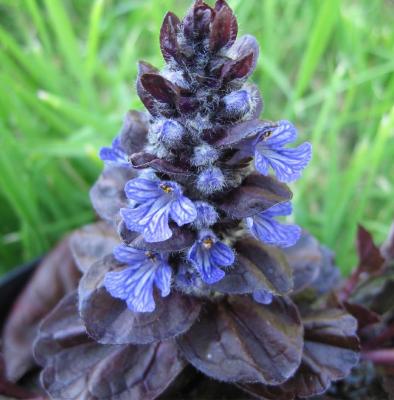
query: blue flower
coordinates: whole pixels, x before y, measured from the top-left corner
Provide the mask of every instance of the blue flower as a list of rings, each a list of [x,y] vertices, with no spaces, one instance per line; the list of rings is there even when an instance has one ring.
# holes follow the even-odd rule
[[[160,291],[163,298],[170,293],[172,270],[167,261],[167,257],[162,254],[136,249],[123,245],[119,245],[114,250],[114,255],[117,260],[128,265],[126,268],[120,271],[112,271],[107,273],[104,280],[104,285],[107,290],[113,297],[125,300],[129,309],[134,312],[152,312],[155,308],[155,302],[153,296],[153,284],[155,284]]]
[[[255,165],[257,170],[264,175],[268,175],[269,169],[272,168],[276,176],[280,181],[285,182],[293,181],[299,178],[303,170],[307,165],[311,158],[311,144],[306,142],[295,148],[284,148],[284,145],[295,141],[297,136],[295,127],[287,121],[280,121],[277,127],[271,131],[263,133],[260,137],[255,149]]]
[[[274,217],[281,216],[290,215],[292,211],[292,207],[290,202],[283,202],[285,203],[280,203],[266,210],[251,217],[246,218],[246,222],[252,234],[258,239],[267,244],[282,247],[289,247],[295,244],[298,240],[301,234],[301,228],[296,225],[283,224],[275,220]]]
[[[169,217],[179,226],[192,222],[196,219],[197,213],[196,208],[192,201],[183,195],[180,185],[174,182],[166,181],[151,180],[142,178],[136,178],[127,182],[125,189],[126,196],[135,202],[135,208],[121,208],[120,213],[128,229],[142,233],[144,238],[148,242],[159,242],[167,240],[172,236],[172,232],[169,226]]]
[[[99,157],[107,164],[110,165],[114,165],[124,167],[131,167],[128,159],[128,155],[122,149],[119,136],[114,139],[112,143],[112,147],[102,147],[99,153]]]
[[[203,281],[208,284],[212,284],[217,282],[224,278],[225,272],[220,268],[232,265],[234,262],[235,256],[233,250],[222,242],[220,242],[212,231],[207,230],[199,232],[199,238],[190,249],[188,253],[188,259],[198,271]]]

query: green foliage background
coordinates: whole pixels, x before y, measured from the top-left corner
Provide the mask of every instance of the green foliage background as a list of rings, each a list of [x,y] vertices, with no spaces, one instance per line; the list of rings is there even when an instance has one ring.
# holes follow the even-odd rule
[[[64,233],[95,218],[88,200],[88,189],[102,168],[96,154],[99,147],[110,142],[119,129],[123,115],[130,108],[142,108],[134,87],[137,60],[144,59],[158,66],[162,65],[158,41],[161,22],[166,11],[171,9],[181,16],[191,2],[182,0],[0,0],[0,272],[43,253]],[[394,215],[394,72],[394,2],[381,0],[229,0],[239,18],[241,33],[254,33],[261,45],[261,57],[253,79],[262,90],[265,100],[264,118],[290,119],[298,126],[301,140],[312,140],[314,148],[313,161],[301,180],[294,185],[296,220],[337,252],[340,267],[346,273],[354,263],[354,237],[357,223],[362,223],[382,241]]]

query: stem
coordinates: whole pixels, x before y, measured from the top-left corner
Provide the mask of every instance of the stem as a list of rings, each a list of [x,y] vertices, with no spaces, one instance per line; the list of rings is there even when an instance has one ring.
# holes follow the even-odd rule
[[[382,349],[384,350],[379,350],[363,352],[362,351],[361,355],[364,360],[368,360],[379,364],[393,364],[394,366],[394,349]]]

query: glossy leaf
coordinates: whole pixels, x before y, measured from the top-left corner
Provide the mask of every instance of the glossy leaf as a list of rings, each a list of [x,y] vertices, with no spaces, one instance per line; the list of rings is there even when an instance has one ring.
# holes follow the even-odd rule
[[[141,76],[141,83],[144,89],[153,97],[160,102],[165,103],[170,105],[174,105],[176,101],[177,93],[177,87],[169,81],[160,75],[151,73],[147,73]]]
[[[185,250],[190,247],[194,242],[196,238],[196,235],[194,231],[192,231],[185,227],[179,227],[175,224],[171,224],[171,228],[172,234],[171,238],[161,242],[146,242],[142,235],[138,236],[133,240],[129,242],[130,246],[135,248],[140,249],[151,251],[165,252],[174,251],[180,251]]]
[[[185,296],[174,290],[167,297],[155,296],[156,306],[155,311],[148,313],[134,313],[128,309],[125,302],[112,297],[103,286],[103,280],[106,272],[119,268],[119,264],[110,256],[94,264],[82,278],[79,287],[79,310],[89,335],[97,341],[106,344],[143,344],[166,339],[179,335],[189,329],[199,315],[200,309],[200,302],[193,297]]]
[[[145,400],[154,399],[168,387],[184,368],[185,362],[179,357],[177,348],[172,341],[160,342],[145,346],[123,345],[102,345],[95,342],[88,337],[84,331],[84,327],[78,315],[76,295],[70,295],[64,299],[44,321],[41,327],[39,336],[35,346],[35,352],[38,359],[44,367],[41,376],[42,385],[53,398],[60,399],[107,399],[117,400],[126,399]]]
[[[383,265],[385,260],[381,254],[379,248],[375,244],[373,240],[372,236],[366,229],[359,225],[357,236],[357,247],[359,259],[359,268],[368,272],[369,273],[374,273],[379,272]]]
[[[136,87],[137,93],[141,100],[144,105],[151,115],[155,116],[160,115],[154,98],[143,86],[141,82],[141,78],[144,74],[151,73],[149,74],[158,73],[158,69],[146,62],[140,61],[138,65],[138,74],[137,78]]]
[[[316,280],[320,273],[323,261],[323,255],[320,248],[319,242],[312,236],[305,232],[303,232],[301,237],[294,246],[283,249],[283,251],[286,257],[287,261],[293,272],[294,282],[294,292],[296,293],[308,287],[313,282]]]
[[[303,318],[305,333],[304,349],[301,366],[293,377],[279,386],[275,387],[256,384],[241,385],[247,392],[252,393],[258,398],[270,400],[292,400],[296,398],[303,398],[321,394],[325,392],[333,381],[343,379],[358,362],[359,343],[356,335],[357,323],[353,317],[339,309],[332,309],[315,312]]]
[[[237,256],[235,265],[231,269],[226,271],[226,275],[218,284],[213,285],[214,289],[222,292],[235,294],[250,293],[260,290],[267,291],[279,295],[283,295],[289,292],[293,288],[292,272],[282,252],[274,247],[265,246],[260,242],[252,238],[246,238],[237,242],[234,247],[236,251]]]
[[[285,298],[274,298],[270,305],[257,304],[247,297],[234,296],[217,304],[212,304],[202,313],[200,318],[187,333],[176,339],[178,343],[188,361],[205,374],[217,380],[231,382],[258,382],[272,384],[279,384],[291,377],[300,364],[303,344],[302,336],[303,330],[296,307],[291,301]]]
[[[216,14],[213,21],[211,25],[211,29],[209,41],[209,45],[211,52],[215,53],[225,47],[229,47],[234,43],[237,32],[237,26],[235,18],[231,10],[224,1],[220,1],[216,8]]]
[[[159,172],[164,173],[170,175],[183,175],[187,176],[193,174],[189,171],[188,171],[186,166],[175,165],[164,159],[160,159],[153,155],[148,153],[141,152],[134,154],[130,157],[130,161],[133,167],[137,169],[142,169],[151,168]]]
[[[100,217],[104,219],[112,222],[119,217],[119,210],[127,205],[127,199],[124,190],[125,183],[134,177],[136,173],[131,169],[109,166],[107,166],[91,189],[90,192],[90,199],[95,210]]]
[[[2,339],[7,378],[15,382],[24,375],[34,364],[31,346],[36,335],[39,322],[44,318],[64,295],[77,287],[81,275],[75,264],[69,246],[69,237],[61,241],[41,263],[28,284],[17,299],[5,324]]]
[[[119,244],[119,239],[113,226],[110,225],[105,222],[98,222],[93,224],[87,225],[76,231],[70,236],[70,247],[76,264],[80,270],[83,273],[95,262],[107,255],[112,253],[115,246]]]
[[[394,224],[392,224],[389,234],[387,238],[381,248],[381,252],[382,254],[385,258],[387,262],[392,263],[394,262]]]
[[[259,46],[256,40],[253,36],[249,35],[243,35],[236,40],[234,44],[227,52],[228,57],[234,60],[242,60],[243,58],[252,54],[252,60],[250,61],[249,70],[247,74],[242,78],[248,78],[253,72],[256,67],[259,54]]]
[[[179,49],[177,40],[177,36],[180,24],[179,18],[174,14],[172,12],[168,12],[165,17],[161,28],[160,35],[160,45],[161,51],[165,61],[169,62],[173,59],[178,60],[179,54]]]
[[[239,219],[254,215],[271,207],[276,204],[290,200],[292,196],[290,189],[284,184],[271,177],[253,173],[237,188],[232,191],[219,202],[218,207],[225,212],[231,217],[235,219]]]
[[[243,122],[239,124],[231,126],[227,129],[225,134],[217,141],[215,143],[216,146],[225,147],[231,147],[246,139],[254,138],[257,134],[262,133],[269,130],[273,128],[273,124],[269,122],[254,119],[252,120]]]

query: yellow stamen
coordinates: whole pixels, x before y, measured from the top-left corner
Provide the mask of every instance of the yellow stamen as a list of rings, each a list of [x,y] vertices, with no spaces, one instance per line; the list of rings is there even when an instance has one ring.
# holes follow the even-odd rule
[[[165,193],[170,193],[174,190],[171,187],[165,184],[161,184],[160,187]]]
[[[212,238],[210,237],[206,238],[202,241],[203,246],[205,249],[209,249],[213,246],[214,242]]]
[[[156,257],[154,253],[150,251],[147,251],[145,254],[148,259],[153,262],[157,261],[156,260]]]

